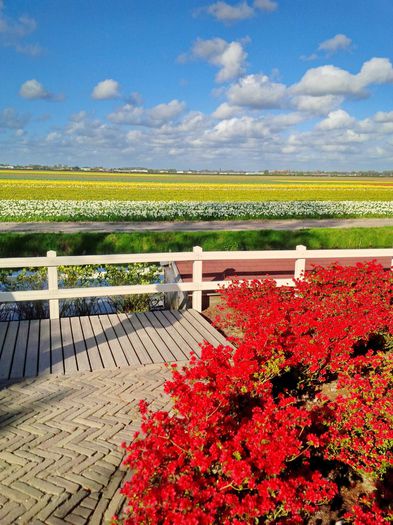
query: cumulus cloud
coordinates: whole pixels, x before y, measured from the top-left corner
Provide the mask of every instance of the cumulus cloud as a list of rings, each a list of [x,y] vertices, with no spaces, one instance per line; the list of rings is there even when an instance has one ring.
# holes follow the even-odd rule
[[[245,1],[235,5],[231,5],[223,1],[219,1],[213,4],[212,4],[206,8],[206,12],[211,15],[218,20],[227,23],[233,22],[250,18],[254,16],[254,10]]]
[[[64,96],[61,94],[55,94],[47,91],[41,83],[35,79],[31,79],[23,83],[19,91],[19,95],[24,98],[28,100],[39,100],[56,101],[60,101],[64,99]]]
[[[377,122],[385,123],[386,122],[393,122],[393,111],[387,112],[382,112],[380,111],[375,114],[374,119]]]
[[[130,104],[125,104],[114,112],[107,116],[109,120],[114,123],[120,124],[137,125],[151,127],[159,127],[179,116],[184,110],[186,106],[184,102],[175,99],[167,103],[159,104],[151,108],[147,109]]]
[[[343,102],[344,98],[343,96],[327,95],[319,96],[315,96],[301,95],[293,97],[291,101],[291,105],[300,111],[316,115],[323,115],[327,114],[331,111],[339,106]]]
[[[6,16],[4,2],[0,0],[0,46],[14,48],[17,52],[33,56],[38,56],[43,52],[43,48],[38,43],[26,43],[26,39],[36,30],[37,24],[34,18],[25,15],[15,19]]]
[[[354,48],[353,44],[352,39],[344,34],[336,34],[335,36],[320,43],[318,47],[317,51],[322,52],[324,56],[328,56],[329,57],[341,51],[350,51]],[[308,55],[303,55],[299,58],[304,61],[312,61],[317,59],[321,57],[316,51]]]
[[[332,65],[321,66],[321,67],[309,69],[298,83],[292,87],[292,92],[300,94],[314,96],[335,95],[339,95],[351,97],[364,97],[368,95],[366,89],[369,85],[376,84],[383,84],[393,82],[393,68],[389,59],[385,58],[374,58],[364,63],[359,73],[354,75],[345,70]]]
[[[229,24],[254,17],[258,10],[261,11],[270,12],[275,11],[278,7],[277,1],[271,0],[254,0],[253,5],[251,5],[245,0],[233,5],[221,0],[220,0],[204,8],[197,10],[196,13],[205,12],[211,15],[217,20],[226,24]]]
[[[343,34],[337,34],[335,36],[320,43],[317,50],[323,51],[330,55],[343,50],[347,50],[351,49],[352,45],[352,40],[347,36]]]
[[[228,101],[233,105],[260,109],[267,108],[277,108],[281,107],[288,88],[284,84],[273,82],[265,75],[247,75],[234,84],[230,86],[227,92]]]
[[[358,121],[342,109],[333,111],[308,131],[303,131],[295,126],[311,117],[300,111],[292,111],[270,114],[266,112],[238,115],[218,121],[214,118],[193,110],[165,123],[160,127],[141,127],[131,130],[114,122],[106,123],[83,112],[73,115],[66,126],[49,130],[42,138],[23,137],[23,150],[19,150],[22,155],[29,151],[30,158],[47,158],[51,151],[56,151],[56,158],[62,162],[85,163],[132,165],[138,164],[147,165],[172,166],[184,169],[184,158],[188,167],[200,169],[208,168],[249,169],[284,168],[289,166],[298,169],[358,169],[362,166],[376,168],[390,165],[393,160],[392,138],[393,115],[389,112],[379,112],[369,118]],[[9,134],[3,134],[3,142]]]
[[[345,111],[340,109],[329,113],[327,117],[320,122],[318,124],[316,128],[320,130],[327,130],[340,129],[347,128],[353,125],[357,121]]]
[[[242,109],[240,108],[227,103],[228,102],[223,102],[225,103],[220,104],[213,113],[212,116],[217,119],[222,120],[234,117],[235,116],[240,113]]]
[[[94,88],[91,95],[93,99],[98,100],[102,100],[115,99],[120,96],[120,86],[118,82],[112,79],[106,79],[99,82]]]
[[[203,60],[214,66],[220,68],[216,76],[216,81],[221,83],[238,77],[245,72],[247,54],[243,47],[243,43],[236,41],[228,42],[221,38],[207,39],[209,40],[197,39],[195,42],[189,55],[181,56],[179,59],[183,61],[192,59]]]

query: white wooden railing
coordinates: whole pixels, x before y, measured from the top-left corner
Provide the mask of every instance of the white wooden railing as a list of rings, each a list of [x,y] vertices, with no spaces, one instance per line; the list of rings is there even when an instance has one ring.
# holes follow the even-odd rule
[[[331,259],[338,261],[344,258],[363,259],[390,258],[393,267],[393,249],[351,249],[329,250],[309,250],[304,246],[298,245],[295,250],[263,251],[212,251],[204,252],[201,247],[195,246],[192,252],[182,252],[81,256],[56,256],[56,251],[48,251],[46,257],[25,257],[0,259],[0,268],[47,267],[48,274],[48,289],[44,290],[19,291],[11,292],[0,292],[0,303],[42,300],[49,301],[50,319],[59,319],[59,300],[92,297],[106,297],[139,294],[150,294],[162,292],[192,292],[192,307],[198,311],[202,310],[202,292],[216,290],[230,285],[232,281],[203,281],[203,261],[222,260],[294,260],[294,279],[300,279],[304,273],[306,265],[306,260]],[[186,282],[140,285],[114,286],[62,289],[58,288],[58,266],[104,265],[112,264],[180,262],[181,261],[193,261],[192,282]],[[293,279],[275,279],[279,286],[285,285],[290,286],[295,285]]]

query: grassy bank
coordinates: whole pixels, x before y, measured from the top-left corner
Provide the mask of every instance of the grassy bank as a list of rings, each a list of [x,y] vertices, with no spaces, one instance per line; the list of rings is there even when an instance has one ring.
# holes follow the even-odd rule
[[[324,229],[307,229],[295,231],[276,231],[270,230],[230,232],[226,231],[204,232],[172,232],[124,233],[31,234],[0,234],[0,257],[35,256],[42,256],[49,250],[56,250],[59,255],[70,255],[181,251],[191,250],[193,246],[198,245],[202,246],[204,250],[245,250],[292,249],[298,244],[302,244],[311,249],[356,248],[389,248],[393,246],[393,226],[382,228]]]

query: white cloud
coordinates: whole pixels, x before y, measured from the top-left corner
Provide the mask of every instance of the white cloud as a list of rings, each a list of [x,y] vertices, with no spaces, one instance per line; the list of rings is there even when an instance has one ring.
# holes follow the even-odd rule
[[[220,38],[215,38],[206,40],[201,39],[197,39],[193,46],[190,54],[186,57],[182,56],[179,60],[190,59],[198,59],[207,61],[210,64],[219,68],[216,78],[216,82],[225,82],[238,77],[243,74],[245,70],[247,54],[243,47],[242,43],[237,41],[228,42]]]
[[[118,98],[120,95],[120,91],[119,93],[120,86],[118,82],[112,79],[106,79],[99,82],[94,88],[91,95],[93,99],[98,100],[105,100]]]
[[[276,1],[272,0],[254,0],[254,4],[255,8],[270,12],[275,11],[278,7],[278,5]]]
[[[375,113],[374,118],[375,122],[382,123],[389,122],[393,122],[393,111],[387,112],[380,112],[382,111]]]
[[[34,18],[25,15],[15,19],[6,16],[5,11],[5,6],[3,0],[0,3],[0,46],[14,48],[17,52],[33,56],[37,56],[43,52],[43,48],[36,43],[25,43],[26,38],[30,36],[37,28],[37,24]]]
[[[318,96],[300,95],[292,98],[291,104],[299,111],[317,115],[324,115],[328,113],[339,106],[343,102],[344,98],[343,96],[328,95]]]
[[[138,125],[150,127],[160,127],[164,124],[178,117],[184,110],[186,106],[184,102],[175,99],[167,103],[159,104],[149,109],[135,106],[131,104],[125,104],[114,112],[107,116],[111,122],[118,124]]]
[[[213,4],[212,4],[206,8],[206,12],[211,15],[218,20],[227,23],[233,22],[250,18],[254,15],[254,11],[245,1],[235,5],[231,5],[223,1],[219,1]]]
[[[365,62],[362,67],[359,74],[357,76],[359,82],[364,86],[372,84],[378,84],[393,83],[393,68],[391,63],[389,59],[385,58],[373,58],[370,60]]]
[[[277,108],[281,107],[288,88],[284,84],[273,82],[265,75],[249,75],[240,79],[237,83],[230,86],[227,92],[228,101],[233,105],[260,109],[267,108]]]
[[[275,11],[278,7],[277,1],[271,0],[254,0],[252,7],[246,0],[245,0],[233,5],[221,0],[220,0],[204,8],[195,11],[197,14],[201,12],[206,12],[218,20],[227,24],[251,18],[255,16],[258,10],[269,12]]]
[[[341,109],[328,113],[330,114],[316,126],[316,129],[323,130],[331,130],[347,128],[355,124],[356,120],[352,117],[345,111]]]
[[[19,91],[19,95],[24,98],[28,100],[39,100],[56,101],[60,101],[64,99],[64,96],[60,94],[55,94],[47,91],[41,83],[34,79],[30,79],[23,83]]]
[[[374,58],[364,63],[359,73],[354,75],[345,70],[332,65],[321,66],[321,67],[309,69],[298,83],[292,86],[293,93],[313,96],[338,95],[351,97],[363,97],[367,96],[367,92],[365,88],[372,84],[383,84],[393,82],[393,68],[391,62],[385,58]]]
[[[325,52],[330,55],[339,51],[344,50],[349,50],[352,46],[352,40],[344,34],[337,34],[337,35],[320,43],[318,49]]]
[[[234,106],[231,105],[226,102],[223,103],[219,105],[213,113],[212,116],[217,119],[222,120],[234,117],[234,116],[238,115],[241,110],[241,108]]]

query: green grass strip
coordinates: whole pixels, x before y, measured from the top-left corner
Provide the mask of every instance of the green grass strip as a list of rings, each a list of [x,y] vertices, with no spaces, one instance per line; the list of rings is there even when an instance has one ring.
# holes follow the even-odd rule
[[[300,243],[311,249],[369,248],[390,248],[393,244],[393,227],[375,228],[331,229],[327,228],[290,231],[279,231],[269,230],[247,231],[181,232],[114,233],[38,234],[26,234],[8,233],[0,234],[0,257],[39,256],[45,255],[47,250],[56,250],[59,255],[69,255],[160,252],[175,251],[190,251],[194,245],[201,245],[204,250],[212,251],[217,250],[268,250],[293,249]]]

